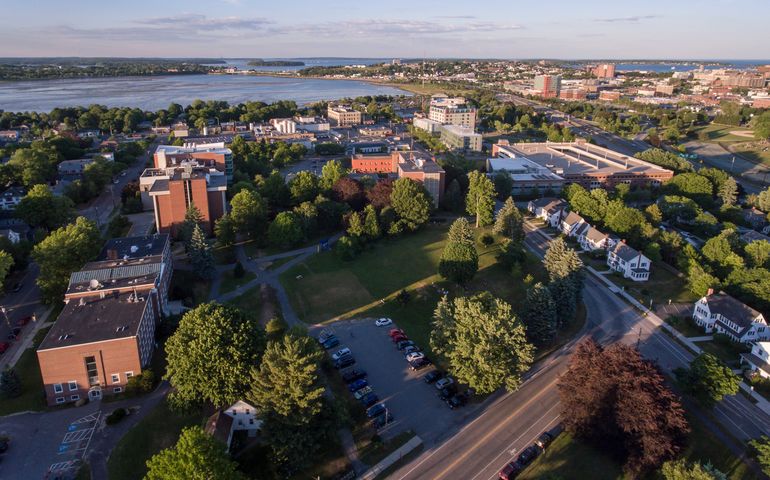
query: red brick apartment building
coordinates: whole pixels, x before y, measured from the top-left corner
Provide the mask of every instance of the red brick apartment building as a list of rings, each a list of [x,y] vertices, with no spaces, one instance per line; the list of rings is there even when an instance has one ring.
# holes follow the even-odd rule
[[[213,230],[214,224],[226,211],[226,202],[225,193],[227,189],[227,181],[226,176],[218,171],[185,163],[184,167],[165,169],[146,169],[140,180],[140,188],[144,185],[151,200],[155,215],[156,230],[161,233],[169,233],[173,236],[178,235],[178,230],[184,222],[185,214],[190,205],[194,205],[200,212],[203,219],[203,228],[205,232],[210,234]]]
[[[388,155],[370,155],[360,154],[352,156],[351,165],[353,173],[368,174],[393,174],[399,178],[409,178],[423,183],[433,199],[434,206],[438,206],[443,195],[445,184],[445,172],[436,162],[429,158],[417,155],[413,152],[394,152]]]
[[[123,391],[129,378],[138,374],[149,365],[154,349],[155,329],[167,300],[168,284],[171,276],[170,243],[167,234],[147,237],[135,237],[113,240],[106,245],[99,260],[86,264],[82,270],[71,275],[69,287],[64,297],[65,307],[37,350],[37,355],[48,405],[56,405],[85,399],[94,400]],[[110,257],[125,253],[119,260],[101,259],[104,255]]]
[[[204,143],[197,143],[189,142],[182,146],[166,145],[159,145],[154,154],[154,165],[156,169],[165,169],[171,167],[181,166],[184,163],[194,162],[201,166],[209,167],[225,173],[229,182],[232,182],[233,166],[232,151],[226,147],[224,142]]]

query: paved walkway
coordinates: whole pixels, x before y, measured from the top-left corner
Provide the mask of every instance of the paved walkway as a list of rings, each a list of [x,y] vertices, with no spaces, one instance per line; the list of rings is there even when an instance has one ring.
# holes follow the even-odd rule
[[[688,337],[688,339],[692,342],[702,342],[709,341],[713,340],[713,336],[708,335],[710,336],[706,336]]]
[[[0,358],[0,372],[7,367],[11,367],[15,366],[21,356],[27,349],[32,347],[33,340],[38,331],[51,323],[47,321],[53,309],[53,307],[43,311],[44,306],[41,305],[36,311],[42,311],[34,323],[30,322],[32,329],[26,328],[23,336],[21,341],[12,342],[10,347]]]

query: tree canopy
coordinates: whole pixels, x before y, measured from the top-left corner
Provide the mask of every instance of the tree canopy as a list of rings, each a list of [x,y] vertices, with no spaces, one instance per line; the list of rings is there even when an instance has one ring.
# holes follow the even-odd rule
[[[523,227],[523,217],[514,203],[512,197],[508,196],[503,205],[497,213],[493,229],[494,233],[505,237],[517,243],[523,242],[525,235]]]
[[[249,190],[240,190],[231,200],[231,210],[229,215],[236,230],[252,237],[258,236],[265,223],[267,215],[267,206],[260,194]]]
[[[727,395],[734,395],[738,393],[741,378],[734,374],[730,368],[715,356],[709,353],[701,353],[690,364],[689,369],[677,369],[675,372],[677,379],[686,391],[694,396],[705,406],[712,407]]]
[[[495,188],[493,184],[485,174],[475,170],[468,173],[469,185],[468,192],[466,196],[466,209],[468,214],[476,216],[476,227],[492,224],[495,201]]]
[[[432,208],[432,199],[422,184],[411,179],[407,178],[400,178],[394,182],[391,194],[391,204],[397,215],[402,225],[409,230],[415,230],[428,221],[429,216]]]
[[[149,480],[174,480],[182,478],[189,480],[241,480],[246,478],[237,469],[237,463],[232,460],[226,450],[226,446],[208,434],[201,428],[196,426],[184,428],[175,446],[162,450],[147,461],[148,471],[145,478]]]

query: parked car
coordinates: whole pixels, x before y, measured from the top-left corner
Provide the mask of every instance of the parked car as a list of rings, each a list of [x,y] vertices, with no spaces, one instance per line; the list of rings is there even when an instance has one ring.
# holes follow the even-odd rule
[[[398,334],[400,335],[398,335],[391,337],[392,340],[394,344],[398,344],[400,342],[408,340],[408,338],[407,336]]]
[[[405,357],[411,353],[418,352],[420,352],[420,348],[415,345],[409,345],[403,349],[403,353]]]
[[[542,449],[545,450],[550,443],[554,440],[554,437],[548,432],[543,432],[538,438],[534,443]]]
[[[402,350],[406,348],[406,347],[413,346],[415,345],[413,341],[409,340],[404,340],[399,342],[398,341],[397,346],[398,350]]]
[[[522,465],[516,460],[506,465],[499,473],[497,477],[501,480],[512,480],[517,477],[520,472],[524,469],[524,465]]]
[[[350,383],[348,387],[350,392],[354,392],[359,390],[367,386],[368,384],[367,380],[363,379],[360,379]]]
[[[445,400],[450,409],[455,409],[464,406],[467,402],[468,396],[464,393],[458,393]]]
[[[332,336],[326,339],[326,341],[322,343],[323,348],[328,350],[329,349],[339,345],[339,340],[336,336]]]
[[[407,355],[406,356],[406,360],[410,362],[412,362],[421,359],[425,357],[425,354],[421,352],[413,352]]]
[[[10,341],[15,341],[18,337],[22,329],[18,327],[14,327],[11,331],[7,338]]]
[[[369,393],[360,399],[361,402],[365,408],[373,405],[379,401],[379,397],[374,393]]]
[[[438,395],[440,399],[445,400],[452,397],[456,392],[456,388],[453,384],[449,386],[444,388],[439,391]]]
[[[405,337],[405,333],[402,329],[396,328],[394,328],[389,331],[389,335],[391,338],[395,336],[396,335],[404,335]]]
[[[347,356],[339,359],[340,360],[335,361],[334,365],[336,369],[340,369],[348,367],[353,365],[356,363],[355,359],[351,356]]]
[[[10,343],[6,342],[0,342],[0,354],[2,354],[6,352],[10,347]]]
[[[541,449],[534,445],[530,445],[521,452],[518,458],[518,462],[522,465],[525,466],[532,462],[541,452]]]
[[[368,418],[374,418],[379,416],[383,414],[387,411],[386,407],[384,403],[378,403],[373,406],[368,408],[366,413]]]
[[[353,382],[353,381],[365,378],[368,376],[364,370],[358,370],[354,369],[344,373],[342,376],[343,380],[347,383]]]
[[[9,446],[9,441],[8,437],[1,437],[0,440],[0,453],[4,453],[8,450]]]
[[[437,381],[436,382],[435,387],[439,390],[441,390],[449,386],[454,384],[454,380],[451,377],[447,376],[443,378],[442,378]]]
[[[332,355],[332,360],[337,360],[343,357],[351,355],[351,352],[349,348],[346,347],[339,350]]]
[[[20,327],[27,325],[32,319],[32,316],[26,316],[17,321],[16,325]]]
[[[371,386],[367,385],[367,386],[361,389],[354,392],[354,398],[359,399],[372,392],[373,391]]]
[[[374,418],[373,425],[376,429],[381,428],[390,423],[394,421],[393,415],[389,411],[385,414]]]
[[[432,370],[425,375],[424,380],[425,382],[429,384],[433,383],[443,376],[443,375],[440,371],[436,370]]]
[[[328,339],[336,336],[335,334],[329,331],[324,330],[319,334],[318,339],[319,343],[323,344]]]
[[[391,325],[393,323],[391,318],[381,318],[377,320],[376,319],[375,325],[379,327]]]
[[[409,363],[411,370],[416,371],[420,370],[432,364],[432,362],[427,358],[420,358],[420,359],[413,361],[409,362]]]
[[[19,282],[18,282],[13,285],[12,290],[15,293],[19,292],[23,287],[23,283]]]

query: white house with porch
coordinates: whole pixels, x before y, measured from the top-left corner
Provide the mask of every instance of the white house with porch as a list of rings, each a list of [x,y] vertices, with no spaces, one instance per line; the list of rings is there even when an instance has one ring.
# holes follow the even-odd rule
[[[575,237],[580,233],[579,230],[581,226],[586,225],[591,226],[586,223],[584,218],[576,213],[570,212],[561,220],[560,227],[561,232],[565,235],[569,237]]]
[[[578,241],[584,251],[588,251],[605,250],[615,245],[617,239],[600,231],[592,226],[590,226],[578,236]]]
[[[698,326],[703,327],[706,333],[718,333],[725,334],[733,340],[744,343],[748,342],[765,341],[770,339],[770,330],[762,314],[754,309],[724,292],[713,294],[713,289],[709,289],[707,295],[698,300],[695,304],[693,314],[693,319]]]
[[[770,342],[761,341],[754,343],[750,352],[741,354],[741,363],[746,364],[750,367],[752,372],[756,372],[763,378],[770,378]]]
[[[224,409],[220,409],[209,418],[206,424],[206,431],[216,439],[224,443],[229,451],[231,445],[234,432],[239,431],[246,431],[249,438],[254,438],[261,429],[262,421],[257,418],[257,413],[255,407],[244,401],[240,400],[229,407]]]
[[[608,250],[607,260],[607,264],[611,269],[620,273],[626,278],[636,281],[647,281],[649,278],[651,263],[650,259],[645,256],[640,252],[621,241]]]
[[[548,197],[531,200],[528,204],[528,210],[531,214],[547,223],[553,228],[558,228],[561,220],[562,216],[566,215],[566,211],[568,207],[567,202],[561,199]]]

